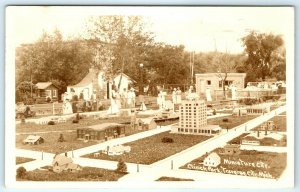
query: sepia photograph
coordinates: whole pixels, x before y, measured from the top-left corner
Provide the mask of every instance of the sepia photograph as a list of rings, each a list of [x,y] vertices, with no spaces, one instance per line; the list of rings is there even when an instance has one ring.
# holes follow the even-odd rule
[[[294,7],[290,6],[97,6],[6,6],[5,26],[5,183],[7,187],[21,189],[90,188],[245,188],[294,188],[294,66],[295,28]]]

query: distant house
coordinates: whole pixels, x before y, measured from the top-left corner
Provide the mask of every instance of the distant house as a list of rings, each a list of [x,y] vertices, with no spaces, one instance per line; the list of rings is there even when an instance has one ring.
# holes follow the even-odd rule
[[[223,78],[226,75],[223,73],[205,73],[201,74],[195,74],[196,80],[196,93],[199,95],[204,95],[206,92],[207,87],[211,90],[211,94],[214,95],[216,90],[222,90],[222,89],[224,85],[226,89],[232,84],[234,84],[238,90],[244,88],[244,82],[246,75],[246,73],[227,73],[227,77],[225,82],[223,84],[221,79],[219,78],[220,74]]]
[[[58,87],[56,86],[51,82],[39,82],[36,84],[37,88],[37,97],[46,100],[49,98],[52,100],[50,101],[57,101],[58,99]]]
[[[26,139],[23,140],[23,143],[26,144],[38,145],[39,144],[44,143],[44,138],[40,137],[42,136],[33,135],[29,135]]]
[[[55,155],[52,164],[53,168],[53,172],[58,173],[63,172],[61,171],[66,171],[75,172],[81,170],[81,167],[78,165],[73,163],[73,160],[69,157],[67,157],[63,155]]]
[[[205,166],[216,167],[221,163],[221,159],[219,155],[216,153],[214,152],[210,154],[204,159],[203,163]]]
[[[138,130],[149,130],[153,129],[157,127],[157,125],[154,119],[152,118],[137,118],[136,121],[136,125]]]

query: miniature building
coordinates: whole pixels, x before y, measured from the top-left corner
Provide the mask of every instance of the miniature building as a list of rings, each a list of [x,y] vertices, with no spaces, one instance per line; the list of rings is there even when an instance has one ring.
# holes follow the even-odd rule
[[[37,96],[38,98],[42,98],[46,101],[47,98],[49,98],[53,101],[57,101],[58,99],[58,90],[57,86],[56,86],[51,82],[39,82],[36,84],[37,90]]]
[[[77,129],[77,137],[78,139],[89,140],[98,140],[103,141],[114,138],[119,137],[125,136],[125,125],[116,123],[103,123],[101,124],[90,126],[86,128],[81,128]]]
[[[261,125],[261,130],[266,131],[272,131],[276,129],[276,126],[273,121],[269,121],[265,122],[265,123]]]
[[[67,157],[63,155],[55,155],[52,164],[53,168],[53,172],[59,173],[63,171],[68,171],[75,172],[82,169],[81,168],[79,165],[73,163],[73,160],[69,157]]]
[[[254,105],[247,107],[247,113],[250,114],[262,114],[270,112],[270,105],[268,104],[264,104],[262,105]]]
[[[172,127],[172,132],[178,133],[189,134],[210,135],[219,133],[222,129],[217,125],[207,125],[207,121],[206,104],[203,100],[189,101],[185,100],[180,107],[180,119],[178,127]]]
[[[30,144],[37,145],[43,143],[44,143],[44,138],[40,137],[42,136],[33,135],[29,135],[24,141],[23,139],[23,143],[26,144]]]
[[[138,130],[148,130],[153,129],[157,127],[157,125],[154,119],[152,118],[138,118],[137,120],[136,118],[136,123],[135,123]]]
[[[234,111],[233,112],[232,115],[235,116],[247,116],[247,110],[242,108],[236,108],[232,110]]]
[[[110,156],[119,155],[121,155],[125,153],[129,153],[131,151],[131,147],[130,146],[116,145],[117,146],[108,147],[104,150],[102,150],[102,153],[106,154]]]
[[[222,154],[229,155],[236,155],[240,154],[240,145],[236,144],[228,144],[224,146],[224,152],[223,150]]]
[[[213,152],[214,153],[209,154],[204,160],[203,162],[204,166],[216,167],[221,163],[221,159],[219,155],[217,153]]]

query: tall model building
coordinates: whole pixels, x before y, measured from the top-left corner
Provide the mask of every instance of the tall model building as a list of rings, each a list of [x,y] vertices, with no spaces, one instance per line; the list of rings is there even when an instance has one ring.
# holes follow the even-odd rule
[[[186,101],[182,101],[182,103],[180,107],[180,120],[178,126],[174,127],[172,127],[172,131],[173,133],[194,134],[202,134],[206,135],[215,134],[219,132],[221,128],[217,125],[207,125],[207,121],[206,104],[204,100],[184,100]]]

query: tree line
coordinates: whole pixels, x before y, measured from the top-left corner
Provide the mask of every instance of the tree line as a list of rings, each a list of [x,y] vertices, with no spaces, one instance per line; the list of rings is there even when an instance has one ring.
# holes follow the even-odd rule
[[[183,45],[176,46],[161,42],[155,42],[154,38],[155,36],[148,28],[142,17],[136,16],[100,16],[98,17],[93,17],[86,23],[86,34],[80,38],[76,38],[64,40],[60,31],[57,28],[52,34],[44,33],[35,43],[22,45],[16,49],[16,90],[18,94],[28,95],[31,81],[33,83],[49,81],[53,82],[59,89],[60,94],[66,91],[66,86],[78,83],[88,72],[91,67],[104,71],[108,81],[115,75],[122,72],[128,75],[137,82],[154,87],[157,85],[174,84],[191,84],[191,79],[190,63],[191,61],[191,53],[185,50]],[[238,54],[234,54],[215,52],[201,53],[203,52],[194,53],[193,58],[194,73],[217,72],[223,73],[236,72],[243,72],[247,73],[246,82],[253,81],[261,81],[267,78],[275,78],[278,80],[285,80],[285,54],[284,41],[280,35],[259,33],[252,31],[241,39],[245,48],[244,53]]]

